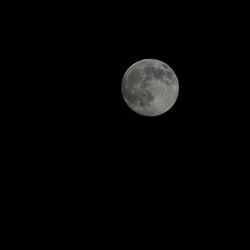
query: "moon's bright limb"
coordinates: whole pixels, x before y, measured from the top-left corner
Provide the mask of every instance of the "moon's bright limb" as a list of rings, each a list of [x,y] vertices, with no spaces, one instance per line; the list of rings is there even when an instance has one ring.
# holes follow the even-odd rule
[[[165,63],[161,61],[154,59],[145,59],[134,63],[136,64],[131,65],[125,73],[122,82],[122,94],[125,101],[130,108],[139,114],[146,116],[155,116],[160,115],[164,113],[170,109],[174,104],[178,96],[179,90],[179,83],[177,77],[172,68],[171,68]]]

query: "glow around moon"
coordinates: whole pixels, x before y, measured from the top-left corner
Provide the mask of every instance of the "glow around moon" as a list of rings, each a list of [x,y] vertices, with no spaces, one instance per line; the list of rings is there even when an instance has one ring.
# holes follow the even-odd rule
[[[165,63],[161,61],[154,59],[145,59],[140,61],[139,61],[129,67],[125,73],[122,82],[122,94],[125,101],[130,108],[137,113],[141,115],[148,116],[157,116],[162,114],[169,110],[173,106],[177,99],[179,91],[179,83],[176,75],[172,69]]]

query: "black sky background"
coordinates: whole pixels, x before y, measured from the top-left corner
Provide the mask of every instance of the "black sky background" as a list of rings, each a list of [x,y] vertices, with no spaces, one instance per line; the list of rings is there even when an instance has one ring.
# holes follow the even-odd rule
[[[117,228],[122,227],[137,236],[142,227],[151,233],[153,229],[161,240],[168,234],[178,244],[182,238],[186,242],[198,239],[211,243],[210,234],[202,234],[201,228],[211,229],[223,241],[222,231],[234,223],[230,209],[241,202],[245,183],[243,179],[245,170],[242,155],[246,149],[241,141],[246,142],[245,123],[242,118],[247,116],[244,110],[248,99],[242,97],[248,91],[239,91],[239,83],[244,90],[247,82],[240,79],[246,65],[240,57],[246,57],[245,44],[245,15],[240,5],[228,3],[220,6],[216,3],[181,3],[177,2],[151,3],[108,2],[90,4],[65,2],[17,4],[11,6],[10,14],[16,17],[4,20],[13,27],[8,30],[9,60],[13,66],[8,80],[11,96],[5,105],[12,108],[7,121],[12,132],[9,141],[11,152],[10,160],[11,181],[16,176],[18,188],[13,191],[21,201],[17,205],[31,203],[28,213],[38,211],[41,226],[45,221],[46,233],[52,227],[67,231],[72,229],[74,235],[78,235],[82,226],[87,227],[86,234],[96,238],[99,230],[103,236],[111,226],[110,235],[121,242]],[[121,95],[121,80],[126,70],[134,63],[145,58],[155,58],[167,63],[175,72],[179,81],[179,93],[177,101],[169,111],[159,117],[146,117],[138,115],[128,108]],[[77,226],[66,226],[77,222]]]

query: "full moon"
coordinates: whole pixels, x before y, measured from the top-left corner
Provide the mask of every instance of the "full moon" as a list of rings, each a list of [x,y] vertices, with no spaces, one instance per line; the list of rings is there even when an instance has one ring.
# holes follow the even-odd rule
[[[172,68],[165,63],[161,61],[154,59],[145,59],[135,63],[128,68],[123,77],[121,89],[123,98],[126,103],[132,110],[141,115],[148,116],[157,116],[162,114],[169,110],[173,106],[177,99],[179,91],[179,83],[177,77]]]

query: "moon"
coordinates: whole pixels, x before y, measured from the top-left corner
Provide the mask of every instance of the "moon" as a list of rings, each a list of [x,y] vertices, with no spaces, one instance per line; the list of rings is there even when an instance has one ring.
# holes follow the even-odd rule
[[[169,110],[175,103],[177,99],[179,91],[179,82],[175,73],[172,68],[165,63],[159,60],[153,59],[144,59],[135,63],[128,68],[123,77],[121,87],[123,99],[130,108],[137,113],[144,116],[157,116],[162,114]]]

